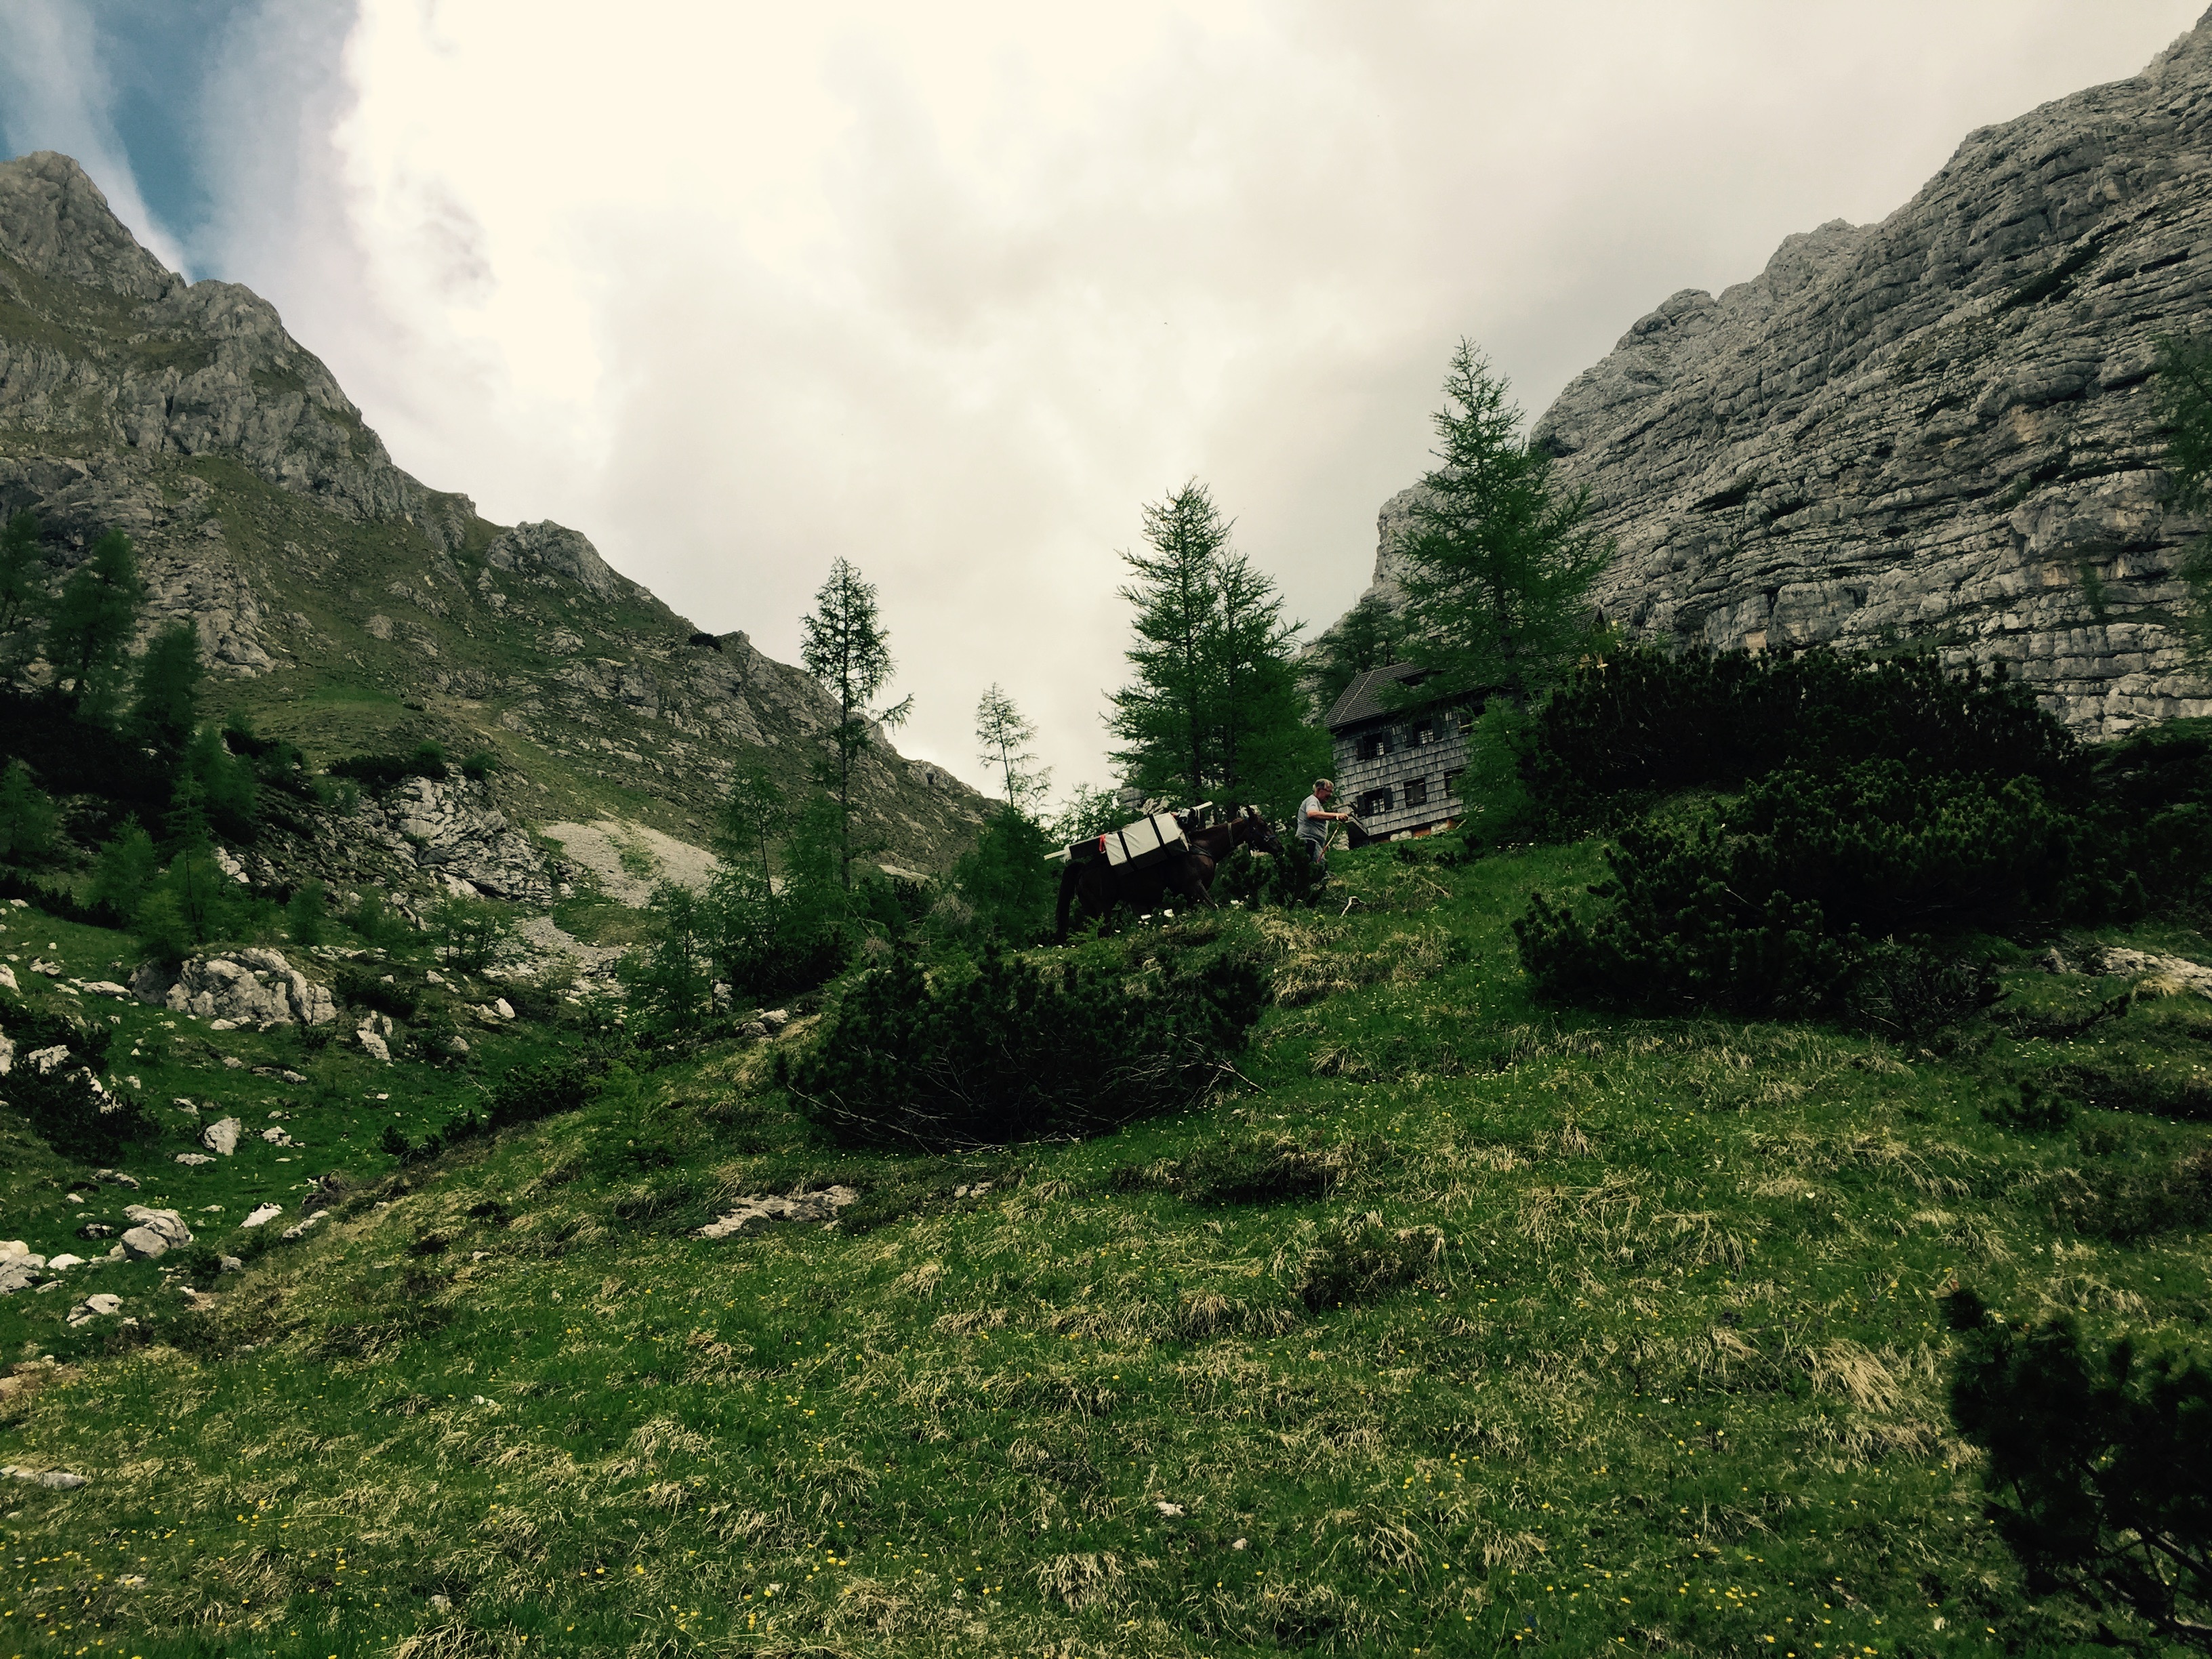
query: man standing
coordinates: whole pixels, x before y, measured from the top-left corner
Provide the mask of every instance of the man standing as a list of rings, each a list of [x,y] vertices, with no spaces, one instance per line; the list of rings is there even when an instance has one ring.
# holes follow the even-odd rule
[[[1312,793],[1301,804],[1297,815],[1297,836],[1308,848],[1314,866],[1326,869],[1325,849],[1329,835],[1328,823],[1350,819],[1350,812],[1326,811],[1327,803],[1333,798],[1333,781],[1325,778],[1316,780]]]

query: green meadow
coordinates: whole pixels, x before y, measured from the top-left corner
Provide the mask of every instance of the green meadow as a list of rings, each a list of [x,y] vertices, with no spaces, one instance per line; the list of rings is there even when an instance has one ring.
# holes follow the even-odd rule
[[[469,1061],[435,1068],[86,998],[119,1031],[109,1070],[137,1074],[164,1131],[123,1164],[141,1189],[96,1184],[15,1129],[0,1174],[0,1231],[48,1254],[132,1200],[179,1207],[205,1254],[74,1271],[64,1289],[2,1298],[1,1462],[86,1475],[73,1491],[5,1482],[0,1655],[757,1655],[1772,1654],[1781,1657],[2089,1653],[2098,1632],[2061,1604],[2033,1601],[1987,1520],[1978,1455],[1951,1427],[1942,1297],[1966,1284],[2012,1319],[2072,1311],[2094,1333],[2191,1334],[2212,1310],[2204,1224],[2170,1173],[2203,1164],[2212,1132],[2179,1113],[2201,1095],[2212,1006],[2173,986],[2057,972],[2002,944],[2007,999],[1930,1050],[1813,1024],[1597,1019],[1534,1004],[1507,929],[1534,891],[1571,891],[1601,873],[1596,842],[1447,864],[1383,846],[1340,857],[1324,908],[1173,917],[1073,947],[1139,980],[1166,958],[1234,953],[1265,964],[1273,1002],[1199,1107],[1097,1139],[948,1155],[849,1151],[823,1138],[775,1085],[771,1054],[811,1042],[836,985],[776,1040],[623,1057],[582,1110],[408,1163],[381,1148],[386,1126],[418,1142],[508,1064],[579,1040],[553,1020],[471,1033]],[[860,1194],[836,1221],[696,1237],[738,1196],[837,1184]],[[79,977],[106,977],[126,941],[12,910],[8,952],[57,948]],[[197,1129],[173,1097],[219,1105],[257,1137],[215,1165],[177,1166]],[[2123,1109],[2024,1110],[2021,1081],[2057,1077]],[[302,1191],[333,1169],[351,1184],[319,1226],[285,1243]],[[124,1317],[64,1322],[88,1290],[121,1293]],[[261,1200],[288,1206],[248,1250],[239,1221]],[[2132,942],[2202,955],[2206,941],[2172,932]],[[245,1271],[210,1276],[211,1252],[249,1256]],[[258,1140],[271,1111],[302,1150]],[[420,979],[404,951],[370,964]]]

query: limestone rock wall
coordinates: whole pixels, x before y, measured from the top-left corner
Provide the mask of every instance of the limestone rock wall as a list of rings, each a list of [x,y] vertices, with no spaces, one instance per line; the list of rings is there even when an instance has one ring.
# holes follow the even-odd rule
[[[1922,641],[1954,661],[2008,662],[2076,730],[2111,736],[2146,720],[2212,712],[2212,685],[2191,668],[2176,620],[2190,598],[2176,573],[2185,547],[2205,526],[2167,509],[2148,385],[2158,336],[2212,325],[2212,13],[2136,78],[2087,90],[1973,134],[1914,198],[1877,225],[1828,224],[1786,240],[1759,276],[1721,293],[1680,292],[1633,325],[1607,357],[1573,380],[1534,428],[1568,486],[1585,485],[1620,553],[1598,591],[1604,612],[1648,638],[1724,648],[1819,641],[1867,648]],[[1389,544],[1408,495],[1384,507],[1377,589],[1395,587]]]

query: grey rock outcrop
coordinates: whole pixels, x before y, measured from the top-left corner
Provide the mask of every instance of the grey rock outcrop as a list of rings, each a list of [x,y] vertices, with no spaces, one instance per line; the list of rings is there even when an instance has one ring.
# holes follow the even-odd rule
[[[119,1315],[124,1299],[117,1294],[102,1292],[90,1295],[72,1307],[67,1317],[67,1323],[73,1328],[89,1323],[96,1318],[111,1317]]]
[[[1786,240],[1761,274],[1717,295],[1685,290],[1636,323],[1607,358],[1571,382],[1531,434],[1559,459],[1559,480],[1590,489],[1597,521],[1620,549],[1596,594],[1604,613],[1647,639],[1723,649],[1826,641],[1855,648],[1925,641],[1954,663],[2004,661],[2076,731],[2112,736],[2149,720],[2212,712],[2212,687],[2191,669],[2172,618],[2189,600],[2177,572],[2184,547],[2203,526],[2167,507],[2149,385],[2157,336],[2202,326],[2212,298],[2212,13],[2135,78],[2085,91],[1972,134],[1915,198],[1877,225],[1828,224]],[[1385,505],[1376,587],[1390,592],[1398,574],[1389,546],[1410,498]]]
[[[128,1256],[137,1259],[157,1258],[170,1249],[191,1245],[194,1237],[177,1211],[133,1205],[125,1207],[125,1216],[136,1224],[124,1232],[119,1243]]]
[[[261,946],[189,959],[173,977],[155,964],[144,965],[134,975],[129,989],[143,1003],[167,1006],[170,1010],[241,1024],[301,1024],[315,1025],[331,1024],[337,1018],[336,1004],[328,988],[307,978],[280,952]]]
[[[462,777],[444,779],[410,778],[380,800],[364,799],[352,820],[338,820],[333,829],[340,838],[373,839],[397,858],[477,894],[517,902],[550,904],[554,891],[543,860],[527,836],[511,823],[487,787]],[[357,862],[362,849],[351,849]]]
[[[227,1116],[203,1128],[200,1137],[201,1142],[210,1152],[227,1158],[234,1155],[241,1136],[242,1126],[240,1120],[234,1116]]]
[[[588,539],[580,533],[550,521],[520,524],[496,538],[484,551],[485,561],[495,569],[547,578],[567,578],[602,598],[613,597],[626,583],[604,561]]]

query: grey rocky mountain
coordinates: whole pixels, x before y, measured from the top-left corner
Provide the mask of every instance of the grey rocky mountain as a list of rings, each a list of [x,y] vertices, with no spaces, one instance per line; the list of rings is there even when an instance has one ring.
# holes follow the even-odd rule
[[[404,836],[428,826],[453,875],[501,896],[544,899],[544,878],[524,870],[508,828],[556,819],[641,818],[677,836],[703,842],[737,760],[763,751],[787,787],[803,788],[836,709],[811,677],[759,653],[743,633],[708,635],[607,565],[584,535],[555,524],[489,525],[465,496],[431,489],[399,468],[322,362],[287,333],[275,309],[243,286],[184,281],[137,243],[76,161],[46,152],[0,163],[0,512],[37,509],[54,582],[111,526],[133,536],[149,589],[143,634],[179,617],[191,621],[219,678],[215,708],[236,707],[320,760],[438,739],[456,757],[483,747],[501,760],[486,793],[380,805]],[[934,766],[908,761],[879,739],[861,766],[862,836],[904,865],[942,868],[982,821],[985,799]]]
[[[1953,661],[2006,662],[2077,731],[2112,736],[2147,720],[2212,712],[2212,686],[2191,667],[2178,620],[2191,598],[2177,574],[2185,546],[2205,526],[2168,509],[2148,386],[2158,337],[2212,323],[2212,13],[2134,78],[2079,93],[1971,135],[1914,198],[1875,225],[1835,221],[1786,240],[1759,276],[1721,293],[1678,292],[1632,326],[1605,359],[1574,380],[1531,429],[1568,487],[1589,486],[1598,520],[1620,550],[1597,593],[1605,613],[1646,639],[1723,649],[1817,641],[1865,648],[1923,641]],[[1393,544],[1414,495],[1405,491],[1382,507],[1374,592],[1396,595]]]

